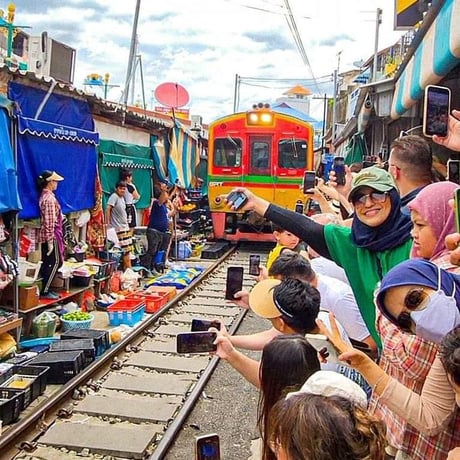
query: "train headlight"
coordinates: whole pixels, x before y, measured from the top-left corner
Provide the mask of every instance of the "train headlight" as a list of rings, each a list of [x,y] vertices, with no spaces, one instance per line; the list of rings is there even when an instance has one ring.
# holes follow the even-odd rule
[[[247,121],[248,125],[258,125],[259,123],[259,114],[256,112],[249,112],[247,117]]]
[[[273,114],[271,113],[267,113],[261,113],[260,116],[260,120],[262,124],[272,124],[273,120]]]
[[[256,111],[252,112],[248,112],[247,115],[247,125],[250,126],[263,126],[272,125],[273,123],[273,113],[264,111]]]

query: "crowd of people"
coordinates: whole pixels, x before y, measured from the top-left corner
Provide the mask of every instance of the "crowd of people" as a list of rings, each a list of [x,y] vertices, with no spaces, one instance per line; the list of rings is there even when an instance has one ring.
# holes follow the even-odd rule
[[[453,203],[454,193],[460,186],[447,180],[437,182],[432,172],[433,163],[430,145],[421,136],[404,136],[392,142],[387,171],[380,166],[371,166],[353,174],[348,170],[345,186],[336,186],[333,173],[328,184],[319,183],[315,195],[332,197],[340,203],[346,195],[351,207],[346,210],[351,219],[335,218],[334,207],[322,208],[326,212],[310,218],[268,202],[244,188],[235,189],[248,197],[242,211],[252,211],[272,222],[277,243],[252,290],[237,292],[234,302],[271,322],[271,327],[254,334],[230,336],[223,325],[217,333],[217,354],[259,389],[258,422],[261,460],[383,459],[410,460],[460,460],[460,234],[455,226]],[[454,151],[460,151],[460,111],[453,110],[447,137],[432,136],[434,141]],[[248,357],[241,349],[262,350],[260,362]]]

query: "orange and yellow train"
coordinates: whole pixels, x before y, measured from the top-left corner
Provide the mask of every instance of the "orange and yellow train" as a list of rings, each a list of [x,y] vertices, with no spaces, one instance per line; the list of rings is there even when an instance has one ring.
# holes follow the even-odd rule
[[[304,170],[314,170],[313,143],[314,130],[311,124],[293,116],[271,110],[267,105],[260,104],[251,111],[229,115],[210,123],[208,139],[208,185],[209,201],[215,238],[236,241],[273,241],[271,226],[265,220],[251,213],[236,213],[226,206],[224,196],[237,186],[243,186],[271,202],[294,210],[297,202],[305,203],[306,198],[301,189]]]

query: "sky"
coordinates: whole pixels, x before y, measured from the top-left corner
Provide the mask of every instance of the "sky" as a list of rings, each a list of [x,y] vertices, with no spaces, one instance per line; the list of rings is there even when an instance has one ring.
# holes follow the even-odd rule
[[[145,99],[149,109],[159,105],[154,96],[156,87],[165,82],[179,83],[187,90],[191,100],[185,107],[194,115],[201,115],[205,124],[234,111],[236,74],[239,76],[237,111],[245,111],[258,102],[273,102],[290,88],[299,83],[308,88],[316,95],[332,94],[332,74],[336,68],[341,72],[357,68],[356,64],[371,57],[374,51],[377,8],[383,8],[382,23],[379,30],[379,49],[392,45],[400,38],[402,31],[393,31],[394,0],[290,0],[289,3],[305,53],[302,57],[285,16],[286,0],[141,0],[138,28],[138,53],[141,57]],[[51,37],[76,49],[77,53],[74,86],[103,97],[102,89],[94,86],[83,86],[86,75],[110,73],[110,87],[107,98],[117,102],[121,100],[126,78],[136,0],[16,0],[15,24],[31,26],[25,31],[31,35],[40,35],[44,30]],[[323,101],[319,98],[311,101],[311,116],[322,118]],[[137,72],[134,84],[134,102],[142,98],[141,72]],[[8,2],[4,0],[0,7],[6,10]]]

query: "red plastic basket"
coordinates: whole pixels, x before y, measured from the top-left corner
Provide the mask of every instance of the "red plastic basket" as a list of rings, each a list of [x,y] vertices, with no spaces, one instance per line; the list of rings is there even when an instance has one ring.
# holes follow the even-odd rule
[[[166,292],[156,292],[158,293],[153,292],[148,294],[138,293],[129,294],[128,299],[136,299],[144,303],[145,303],[145,313],[154,313],[161,309],[168,302],[169,298],[169,294]]]
[[[113,303],[107,309],[110,325],[117,326],[121,324],[133,325],[142,319],[145,309],[145,304],[143,299],[135,298],[126,298]]]

